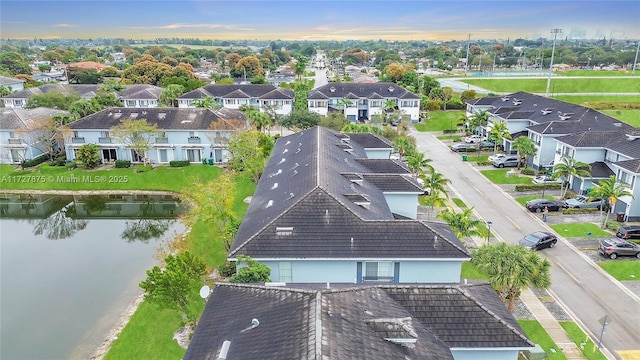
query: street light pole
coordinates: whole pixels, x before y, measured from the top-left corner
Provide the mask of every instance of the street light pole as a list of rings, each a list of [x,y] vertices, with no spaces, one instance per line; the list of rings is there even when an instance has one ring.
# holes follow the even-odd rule
[[[550,31],[554,34],[553,48],[552,46],[552,53],[549,70],[546,88],[545,96],[547,97],[549,93],[550,84],[552,72],[552,69],[554,58],[557,34],[562,32],[562,29],[556,28],[555,28]]]
[[[488,245],[490,237],[491,233],[491,229],[492,223],[491,221],[487,221],[488,230],[487,235],[486,242]]]

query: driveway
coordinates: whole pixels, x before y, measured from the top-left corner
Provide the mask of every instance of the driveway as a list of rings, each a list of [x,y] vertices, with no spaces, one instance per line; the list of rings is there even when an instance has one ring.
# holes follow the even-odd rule
[[[629,290],[612,279],[600,269],[586,256],[562,237],[557,247],[540,253],[553,263],[551,292],[557,300],[564,304],[574,319],[597,340],[602,329],[598,321],[606,315],[613,321],[608,327],[602,343],[613,353],[617,350],[640,350],[640,299]],[[545,224],[535,215],[527,211],[502,189],[488,180],[469,163],[462,161],[459,155],[451,151],[432,134],[418,132],[412,129],[412,135],[416,138],[418,149],[426,154],[426,157],[432,159],[431,166],[451,181],[452,197],[459,197],[470,207],[474,207],[479,218],[492,222],[492,231],[499,239],[513,244],[525,234],[546,228]]]

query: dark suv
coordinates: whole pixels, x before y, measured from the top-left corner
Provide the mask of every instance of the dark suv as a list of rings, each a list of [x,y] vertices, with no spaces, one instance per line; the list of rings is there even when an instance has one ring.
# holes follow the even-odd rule
[[[629,226],[624,226],[620,227],[616,234],[617,237],[625,239],[640,239],[640,226],[635,225],[631,225]]]
[[[622,239],[616,238],[612,238],[610,239],[602,240],[599,245],[598,250],[603,256],[607,256],[611,259],[615,259],[619,256],[634,256],[640,258],[640,246]]]

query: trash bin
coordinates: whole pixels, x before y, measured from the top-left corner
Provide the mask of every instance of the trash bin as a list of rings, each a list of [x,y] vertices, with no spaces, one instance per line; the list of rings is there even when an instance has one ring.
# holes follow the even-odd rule
[[[206,159],[207,158],[203,158],[202,160],[202,164],[205,165],[207,164]]]
[[[462,161],[466,161],[465,162],[468,160],[468,156],[465,154],[463,155],[462,156]]]
[[[212,158],[208,158],[208,163],[209,165],[213,165],[214,161],[214,159]]]
[[[617,217],[616,218],[618,222],[624,222],[624,217],[625,213],[623,212],[617,212],[616,215]]]

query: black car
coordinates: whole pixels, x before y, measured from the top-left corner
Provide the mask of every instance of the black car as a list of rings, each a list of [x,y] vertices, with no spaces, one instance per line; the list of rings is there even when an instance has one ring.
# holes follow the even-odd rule
[[[640,226],[636,225],[630,225],[628,226],[624,226],[620,227],[616,234],[617,237],[625,239],[640,239]]]
[[[550,211],[560,211],[562,204],[561,202],[545,199],[534,199],[526,203],[526,207],[529,211],[533,212],[537,212],[539,213],[543,211],[545,207]]]
[[[534,250],[540,250],[546,248],[551,248],[555,246],[558,240],[556,236],[550,233],[541,231],[538,231],[527,235],[518,242],[521,246]]]

